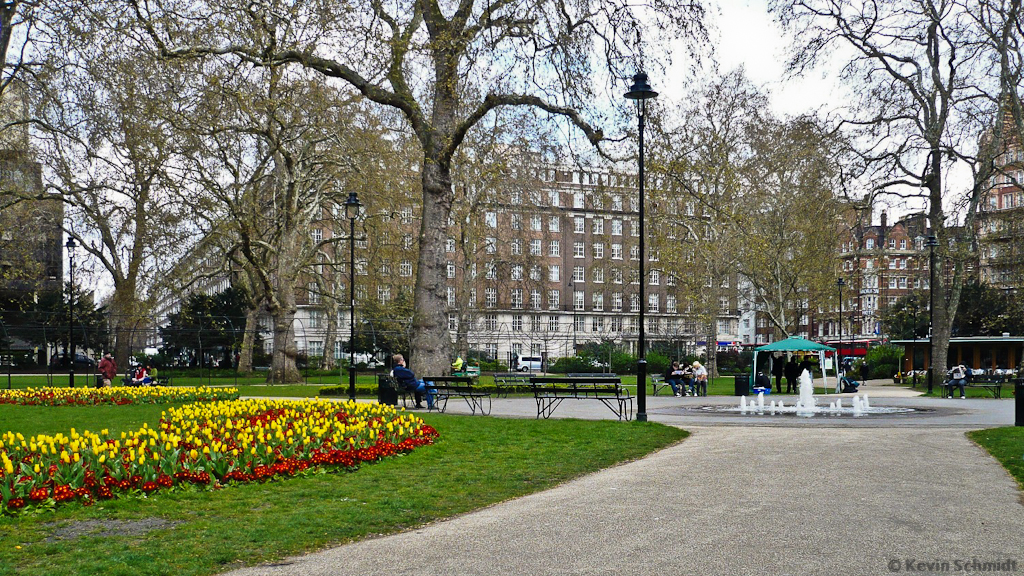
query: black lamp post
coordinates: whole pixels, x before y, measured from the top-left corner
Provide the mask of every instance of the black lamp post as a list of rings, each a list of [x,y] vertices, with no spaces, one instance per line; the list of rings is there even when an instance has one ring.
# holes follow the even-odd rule
[[[842,294],[845,283],[844,279],[841,277],[837,279],[837,284],[839,296],[839,315],[838,317],[839,343],[837,355],[837,374],[839,373],[839,369],[842,365],[842,356],[843,334],[842,322],[843,316],[843,294]],[[842,389],[841,380],[837,388]]]
[[[633,78],[633,84],[624,97],[634,101],[639,125],[639,281],[639,294],[640,300],[638,350],[637,387],[637,422],[647,421],[646,404],[646,387],[647,369],[645,355],[645,320],[644,316],[645,298],[645,278],[644,189],[645,184],[644,167],[644,134],[646,110],[646,101],[657,97],[658,93],[652,90],[648,82],[648,75],[643,72],[638,72]]]
[[[934,248],[938,245],[937,238],[933,235],[929,235],[926,244],[929,249],[930,272],[929,293],[929,334],[928,332],[930,353],[929,366],[927,377],[927,389],[930,394],[933,390],[934,356],[934,349],[935,351],[933,330],[934,320],[934,296],[935,268]]]
[[[349,344],[350,352],[349,379],[349,387],[348,394],[351,401],[356,399],[356,369],[354,361],[354,337],[355,333],[354,322],[355,290],[354,291],[356,273],[354,256],[355,244],[355,221],[362,206],[356,192],[350,192],[344,204],[346,215],[350,221],[350,338]]]
[[[68,347],[69,365],[69,388],[75,388],[75,365],[74,326],[73,322],[74,302],[74,258],[77,245],[73,237],[69,236],[65,246],[68,250],[69,266],[69,282],[70,286],[68,292],[69,332],[69,343]]]
[[[577,354],[577,311],[575,303],[575,290],[574,281],[570,279],[569,284],[572,310],[573,324],[572,330],[573,354],[574,358]]]

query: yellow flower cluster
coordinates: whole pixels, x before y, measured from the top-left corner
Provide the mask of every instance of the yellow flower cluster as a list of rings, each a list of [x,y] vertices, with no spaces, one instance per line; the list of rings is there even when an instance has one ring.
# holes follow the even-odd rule
[[[414,415],[384,405],[349,402],[339,403],[321,399],[297,400],[250,399],[191,404],[163,411],[158,429],[144,425],[138,431],[111,436],[106,429],[96,433],[72,429],[69,434],[25,436],[10,431],[0,435],[0,510],[21,508],[29,500],[112,497],[112,489],[150,491],[179,482],[201,483],[258,480],[281,474],[293,474],[316,465],[357,466],[359,462],[374,460],[431,443],[437,432]]]
[[[129,404],[157,404],[177,402],[196,402],[226,400],[238,398],[239,394],[237,388],[185,387],[129,387],[120,386],[101,388],[60,388],[48,387],[19,390],[0,390],[0,404],[56,406],[72,405]]]

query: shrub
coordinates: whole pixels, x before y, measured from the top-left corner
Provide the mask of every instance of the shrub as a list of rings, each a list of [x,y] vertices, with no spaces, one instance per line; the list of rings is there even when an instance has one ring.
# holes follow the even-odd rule
[[[647,370],[648,374],[659,374],[663,373],[668,369],[670,362],[667,356],[657,351],[653,350],[646,354],[647,365]]]
[[[869,365],[871,378],[891,378],[898,370],[904,356],[904,348],[900,346],[889,344],[876,346],[868,350],[864,360]]]
[[[553,373],[576,373],[593,372],[594,370],[585,359],[576,356],[568,357],[559,358],[549,366],[548,370]]]

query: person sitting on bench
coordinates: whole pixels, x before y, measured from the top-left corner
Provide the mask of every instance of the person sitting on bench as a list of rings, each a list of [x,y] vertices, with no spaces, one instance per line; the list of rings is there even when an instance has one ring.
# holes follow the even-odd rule
[[[758,371],[755,380],[753,390],[755,394],[761,393],[770,394],[772,389],[771,381],[764,373],[763,371]]]
[[[418,380],[415,375],[406,365],[404,358],[402,354],[394,354],[393,359],[394,367],[391,374],[395,379],[399,386],[406,390],[414,393],[415,399],[415,408],[423,409],[422,400],[424,393],[426,394],[428,410],[433,408],[433,396],[430,390],[422,380]]]
[[[967,371],[964,365],[960,364],[951,369],[950,380],[948,381],[949,393],[951,399],[953,396],[953,391],[955,386],[959,386],[960,396],[961,400],[965,398],[965,388]]]
[[[673,361],[671,365],[664,375],[664,380],[671,388],[675,397],[680,397],[681,395],[679,390],[684,378],[684,372],[680,367],[678,361]]]

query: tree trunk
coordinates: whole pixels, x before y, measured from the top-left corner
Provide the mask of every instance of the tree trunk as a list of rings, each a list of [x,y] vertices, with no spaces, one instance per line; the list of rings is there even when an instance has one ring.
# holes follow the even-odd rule
[[[134,282],[124,281],[115,283],[115,289],[111,304],[112,331],[114,340],[114,358],[119,368],[127,369],[132,352],[132,345],[136,330],[141,320],[139,316],[141,305],[136,296],[135,290],[136,286]]]
[[[434,375],[445,374],[450,365],[451,340],[447,328],[446,295],[446,267],[447,257],[445,251],[449,217],[452,206],[452,194],[450,165],[433,160],[428,153],[424,160],[422,180],[424,202],[419,242],[420,249],[414,302],[413,333],[410,355],[410,363],[418,375]]]
[[[246,316],[246,320],[241,347],[239,354],[239,359],[237,371],[244,374],[252,372],[253,357],[256,334],[259,328],[258,325],[259,309],[255,308],[247,309]]]
[[[293,282],[282,281],[277,288],[276,304],[271,306],[271,312],[273,327],[274,348],[271,367],[267,379],[267,383],[277,383],[281,384],[302,382],[303,378],[296,365],[296,360],[298,352],[294,339],[294,318],[297,311]]]
[[[327,322],[327,330],[325,335],[323,352],[320,363],[320,370],[329,370],[333,369],[335,365],[334,352],[335,342],[337,341],[338,329],[338,318],[339,306],[334,304],[327,307],[326,313],[328,317]]]

